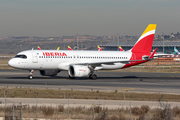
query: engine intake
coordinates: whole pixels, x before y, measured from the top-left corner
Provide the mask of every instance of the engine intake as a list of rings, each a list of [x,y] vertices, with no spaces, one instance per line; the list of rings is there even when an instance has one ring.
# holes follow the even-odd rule
[[[84,77],[89,75],[90,71],[90,70],[87,66],[79,65],[72,65],[69,67],[68,74],[72,77]]]

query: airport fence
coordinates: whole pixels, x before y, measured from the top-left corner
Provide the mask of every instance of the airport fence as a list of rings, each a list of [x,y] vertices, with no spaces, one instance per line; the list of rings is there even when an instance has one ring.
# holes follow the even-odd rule
[[[173,65],[180,65],[180,58],[158,58],[153,60],[152,60],[148,62],[141,64],[141,66],[160,66]]]
[[[155,109],[150,106],[146,105],[136,106],[132,106],[132,102],[131,100],[133,97],[133,93],[129,96],[128,100],[125,92],[123,94],[124,98],[122,99],[124,100],[119,102],[119,107],[113,108],[111,108],[105,107],[104,103],[101,102],[102,94],[100,94],[97,98],[99,102],[97,103],[96,101],[96,104],[92,102],[91,106],[86,108],[85,106],[73,107],[69,103],[70,99],[69,99],[71,94],[69,93],[67,99],[63,93],[65,102],[61,103],[54,107],[52,106],[43,106],[39,105],[38,100],[38,91],[37,94],[36,101],[36,105],[26,105],[21,102],[20,103],[11,101],[6,98],[6,94],[8,94],[5,90],[4,95],[4,108],[1,108],[0,109],[4,109],[4,116],[5,120],[15,120],[30,119],[30,118],[34,120],[37,119],[57,119],[55,120],[64,119],[74,119],[95,120],[130,120],[156,120],[160,119],[165,120],[172,120],[175,118],[180,119],[180,107],[176,106],[172,108],[170,104],[166,101],[165,103],[163,100],[163,93],[157,102]],[[64,107],[65,104],[67,104],[67,108]]]

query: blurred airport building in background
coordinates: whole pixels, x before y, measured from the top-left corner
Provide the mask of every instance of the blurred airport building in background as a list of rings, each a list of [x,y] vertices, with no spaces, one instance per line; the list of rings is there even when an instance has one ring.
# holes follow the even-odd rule
[[[180,52],[180,41],[178,40],[168,40],[164,41],[164,44],[162,40],[154,40],[152,50],[152,52],[155,48],[159,48],[157,50],[157,52],[163,53],[163,45],[164,47],[164,53],[171,54],[174,52],[174,48],[172,47],[176,47]],[[98,45],[103,49],[101,50],[113,51],[117,50],[117,51],[119,50],[119,46],[120,46],[126,51],[131,49],[137,41],[138,40],[120,40],[118,41],[113,41],[108,43],[104,45]]]

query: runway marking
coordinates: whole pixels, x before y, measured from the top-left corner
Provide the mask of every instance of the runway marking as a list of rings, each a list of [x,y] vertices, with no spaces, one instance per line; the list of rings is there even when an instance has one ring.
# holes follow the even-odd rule
[[[118,89],[118,91],[129,90],[135,90],[135,88],[128,88],[124,89]]]

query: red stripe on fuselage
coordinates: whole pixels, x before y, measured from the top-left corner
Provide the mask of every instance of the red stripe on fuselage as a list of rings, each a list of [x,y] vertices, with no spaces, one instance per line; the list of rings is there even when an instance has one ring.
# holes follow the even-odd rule
[[[133,53],[130,59],[131,60],[141,60],[143,61],[137,61],[131,62],[125,65],[123,68],[129,67],[140,64],[146,62],[147,62],[147,60],[142,60],[142,55],[143,56],[150,56],[151,54],[151,52],[147,53],[143,52],[145,53]]]

